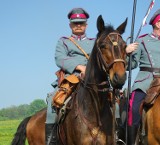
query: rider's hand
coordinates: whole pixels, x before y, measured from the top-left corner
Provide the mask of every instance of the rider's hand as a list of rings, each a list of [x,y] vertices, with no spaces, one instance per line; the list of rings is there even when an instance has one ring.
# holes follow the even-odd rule
[[[76,68],[76,70],[80,71],[80,76],[78,76],[82,79],[84,79],[85,75],[86,66],[82,65],[78,65]]]
[[[136,50],[137,50],[139,44],[136,42],[134,43],[129,44],[126,48],[126,53],[129,54],[135,51]]]
[[[78,65],[75,69],[81,72],[85,72],[86,68],[86,66],[82,65]]]
[[[79,76],[81,78],[79,79],[84,79],[85,75],[85,72],[81,72]]]

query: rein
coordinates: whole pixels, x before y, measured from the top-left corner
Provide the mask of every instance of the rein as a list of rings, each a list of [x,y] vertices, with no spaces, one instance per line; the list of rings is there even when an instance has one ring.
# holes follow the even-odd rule
[[[107,37],[112,44],[113,45],[111,49],[112,49],[113,58],[115,58],[112,60],[114,61],[109,64],[107,64],[103,55],[100,49],[100,47],[96,47],[98,48],[97,58],[98,56],[97,61],[104,71],[105,72],[107,73],[108,79],[107,81],[102,82],[98,84],[94,83],[88,83],[90,82],[85,83],[83,79],[81,82],[81,85],[88,90],[93,100],[95,107],[95,114],[96,112],[98,126],[96,126],[93,124],[91,124],[84,114],[82,112],[80,105],[84,103],[83,102],[84,97],[79,103],[77,99],[77,113],[79,114],[83,121],[86,125],[90,131],[92,137],[95,142],[97,139],[97,137],[100,132],[100,128],[102,125],[100,118],[99,109],[97,102],[97,99],[99,98],[94,97],[96,93],[96,95],[98,95],[98,92],[107,92],[106,93],[112,92],[114,96],[115,93],[112,88],[111,85],[109,77],[109,72],[108,72],[111,67],[112,67],[114,63],[119,62],[123,62],[125,65],[125,61],[122,58],[121,54],[120,53],[120,47],[118,45],[119,39],[119,35],[120,37],[122,36],[118,33],[110,33]],[[114,52],[115,47],[117,47],[120,55],[116,59]],[[114,42],[111,38],[111,35],[116,35],[116,39]],[[115,115],[115,109],[111,110],[111,111],[114,117]],[[98,90],[96,91],[98,91],[97,93],[93,86],[97,86]],[[113,105],[115,100],[114,98],[112,101]],[[113,121],[115,121],[114,118]]]
[[[81,80],[81,82],[85,88],[87,88],[91,90],[93,90],[93,86],[96,86],[100,88],[99,90],[98,88],[98,92],[112,92],[113,90],[111,86],[109,81],[105,81],[99,84],[93,83],[91,83],[87,82],[87,84],[83,81],[85,80]]]
[[[82,112],[80,105],[83,104],[83,98],[80,103],[79,101],[78,103],[78,99],[76,99],[77,111],[77,112],[81,118],[83,122],[88,128],[90,132],[91,136],[93,139],[93,144],[96,145],[97,141],[97,139],[98,135],[103,133],[100,129],[102,125],[100,118],[100,114],[98,110],[100,110],[97,108],[99,108],[97,103],[95,102],[97,102],[96,97],[94,97],[96,93],[96,92],[92,87],[88,86],[85,85],[84,81],[81,81],[81,85],[88,90],[93,100],[95,107],[95,111],[97,118],[97,123],[99,124],[95,125],[95,123],[90,123],[90,122],[87,118]],[[106,84],[108,83],[104,82],[100,83],[102,84],[98,84],[98,86],[108,85]],[[97,86],[97,84],[91,83],[88,85],[95,85]]]

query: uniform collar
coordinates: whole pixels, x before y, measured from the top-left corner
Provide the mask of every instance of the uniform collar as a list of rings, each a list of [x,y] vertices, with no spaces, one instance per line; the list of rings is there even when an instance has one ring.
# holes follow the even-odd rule
[[[80,36],[73,34],[72,33],[71,37],[77,40],[83,40],[87,38],[86,35],[86,34]]]
[[[160,36],[157,35],[152,32],[150,36],[155,39],[160,40]]]

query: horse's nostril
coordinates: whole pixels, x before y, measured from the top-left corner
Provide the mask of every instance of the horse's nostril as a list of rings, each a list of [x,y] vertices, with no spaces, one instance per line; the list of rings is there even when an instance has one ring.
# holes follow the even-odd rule
[[[117,81],[118,79],[118,74],[116,72],[114,76]]]
[[[115,73],[112,81],[112,86],[117,88],[121,88],[124,84],[126,80],[126,73],[122,76],[118,75],[120,74]]]

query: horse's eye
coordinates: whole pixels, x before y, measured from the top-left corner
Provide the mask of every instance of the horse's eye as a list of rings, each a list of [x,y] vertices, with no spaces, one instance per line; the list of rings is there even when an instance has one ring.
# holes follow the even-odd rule
[[[100,47],[102,49],[103,49],[107,46],[105,44],[101,44]]]

